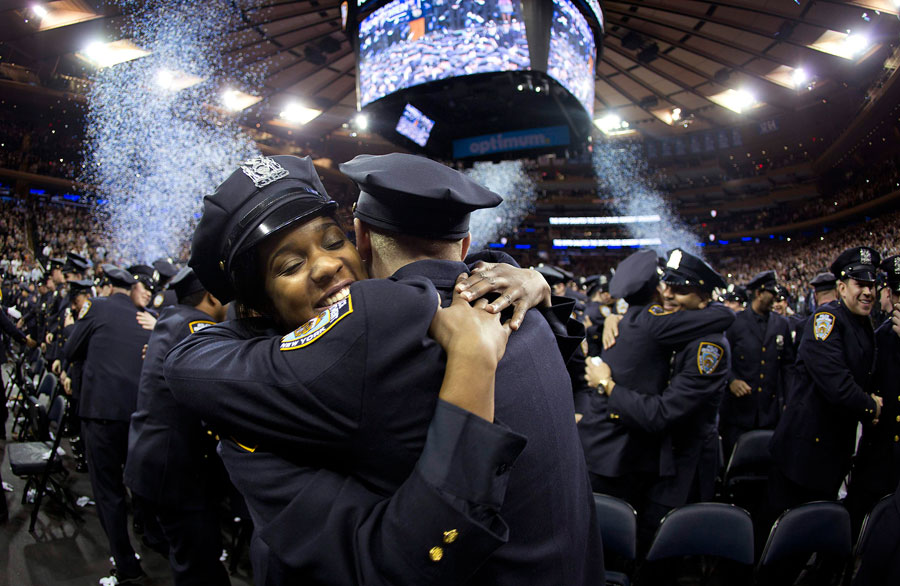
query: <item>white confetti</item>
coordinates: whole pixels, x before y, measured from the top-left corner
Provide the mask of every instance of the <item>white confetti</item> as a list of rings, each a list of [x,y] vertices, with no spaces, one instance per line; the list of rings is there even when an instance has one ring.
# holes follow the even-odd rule
[[[472,213],[470,220],[471,246],[473,250],[480,250],[499,236],[513,234],[522,220],[533,209],[536,193],[534,182],[526,172],[523,162],[516,160],[496,163],[478,162],[465,173],[474,180],[503,197],[503,201],[498,207],[478,210]]]

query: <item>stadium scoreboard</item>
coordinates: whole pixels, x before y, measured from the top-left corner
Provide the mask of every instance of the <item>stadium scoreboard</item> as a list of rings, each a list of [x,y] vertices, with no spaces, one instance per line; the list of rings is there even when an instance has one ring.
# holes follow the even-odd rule
[[[350,0],[342,6],[346,30],[357,56],[357,106],[368,118],[369,129],[412,150],[440,158],[496,159],[558,151],[586,141],[591,132],[597,59],[602,48],[603,14],[599,0]],[[485,148],[486,141],[472,141],[489,135],[495,148]]]

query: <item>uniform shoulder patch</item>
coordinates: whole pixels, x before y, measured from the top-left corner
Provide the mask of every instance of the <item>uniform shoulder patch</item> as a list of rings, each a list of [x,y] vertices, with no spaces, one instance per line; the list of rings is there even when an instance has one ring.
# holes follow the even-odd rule
[[[293,350],[307,346],[319,339],[339,321],[353,312],[351,295],[336,303],[296,330],[282,338],[280,346],[281,351]]]
[[[709,342],[701,342],[698,348],[697,357],[698,370],[703,375],[714,373],[724,354],[723,348],[716,344]]]
[[[80,310],[78,314],[77,319],[81,319],[87,314],[91,307],[91,301],[86,299]]]
[[[154,297],[153,302],[153,307],[156,308],[160,308],[162,305],[164,301],[164,295],[163,293],[159,293]]]
[[[819,341],[826,341],[833,329],[835,321],[835,317],[833,314],[826,312],[820,312],[815,314],[813,324],[813,331],[815,339]]]
[[[215,322],[206,320],[194,320],[196,321],[191,321],[188,325],[191,334],[198,332],[210,326],[215,325]]]
[[[670,311],[666,311],[662,306],[657,304],[652,304],[648,309],[649,313],[658,316],[664,315],[668,315],[674,313]]]

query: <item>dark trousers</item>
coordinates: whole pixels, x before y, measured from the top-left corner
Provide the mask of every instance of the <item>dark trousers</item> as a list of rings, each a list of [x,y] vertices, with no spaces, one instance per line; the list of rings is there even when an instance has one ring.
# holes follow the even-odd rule
[[[126,497],[126,490],[123,480],[123,472],[127,455],[129,422],[87,419],[82,419],[82,430],[89,467],[89,474],[100,521],[108,539],[111,552],[116,563],[118,575],[124,578],[138,576],[142,571],[129,538]]]
[[[184,509],[159,506],[157,510],[157,516],[170,546],[169,559],[175,586],[229,586],[230,582],[225,566],[220,560],[222,549],[221,533],[217,510],[211,506],[195,509]]]

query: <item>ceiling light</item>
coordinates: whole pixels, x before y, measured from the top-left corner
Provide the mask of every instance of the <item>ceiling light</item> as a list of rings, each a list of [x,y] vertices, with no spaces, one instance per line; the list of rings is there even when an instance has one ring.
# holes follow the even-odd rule
[[[364,114],[360,113],[355,116],[354,121],[354,126],[359,130],[365,131],[368,127],[368,117]]]
[[[793,83],[795,87],[800,87],[804,85],[809,80],[809,76],[805,69],[801,67],[793,70],[791,77]]]
[[[159,86],[165,90],[176,92],[199,83],[204,79],[197,76],[177,71],[165,69],[161,69],[157,72],[156,81]]]
[[[734,90],[730,89],[723,92],[710,96],[709,99],[721,106],[737,113],[741,113],[759,104],[754,95],[746,90]]]
[[[36,4],[31,7],[32,11],[37,18],[44,18],[48,13],[47,9],[43,5]]]
[[[100,68],[113,66],[118,64],[149,55],[149,51],[144,50],[137,46],[130,39],[122,39],[117,41],[106,43],[95,41],[90,43],[80,52],[76,54],[80,58]]]
[[[261,101],[261,97],[252,95],[235,89],[228,89],[222,92],[222,103],[229,111],[241,111]]]
[[[863,54],[870,47],[871,41],[864,35],[859,33],[841,32],[828,30],[824,33],[813,43],[807,46],[808,47],[849,60],[855,60]]]
[[[862,53],[868,48],[869,44],[868,38],[860,34],[849,34],[844,40],[844,44],[847,48],[847,50],[851,55],[856,56]]]
[[[672,121],[677,121],[681,119],[681,112],[682,112],[681,108],[673,108],[671,112],[671,117]]]
[[[314,109],[303,106],[300,104],[295,102],[287,105],[284,110],[280,113],[280,117],[286,121],[298,124],[305,124],[322,114],[321,110]]]

